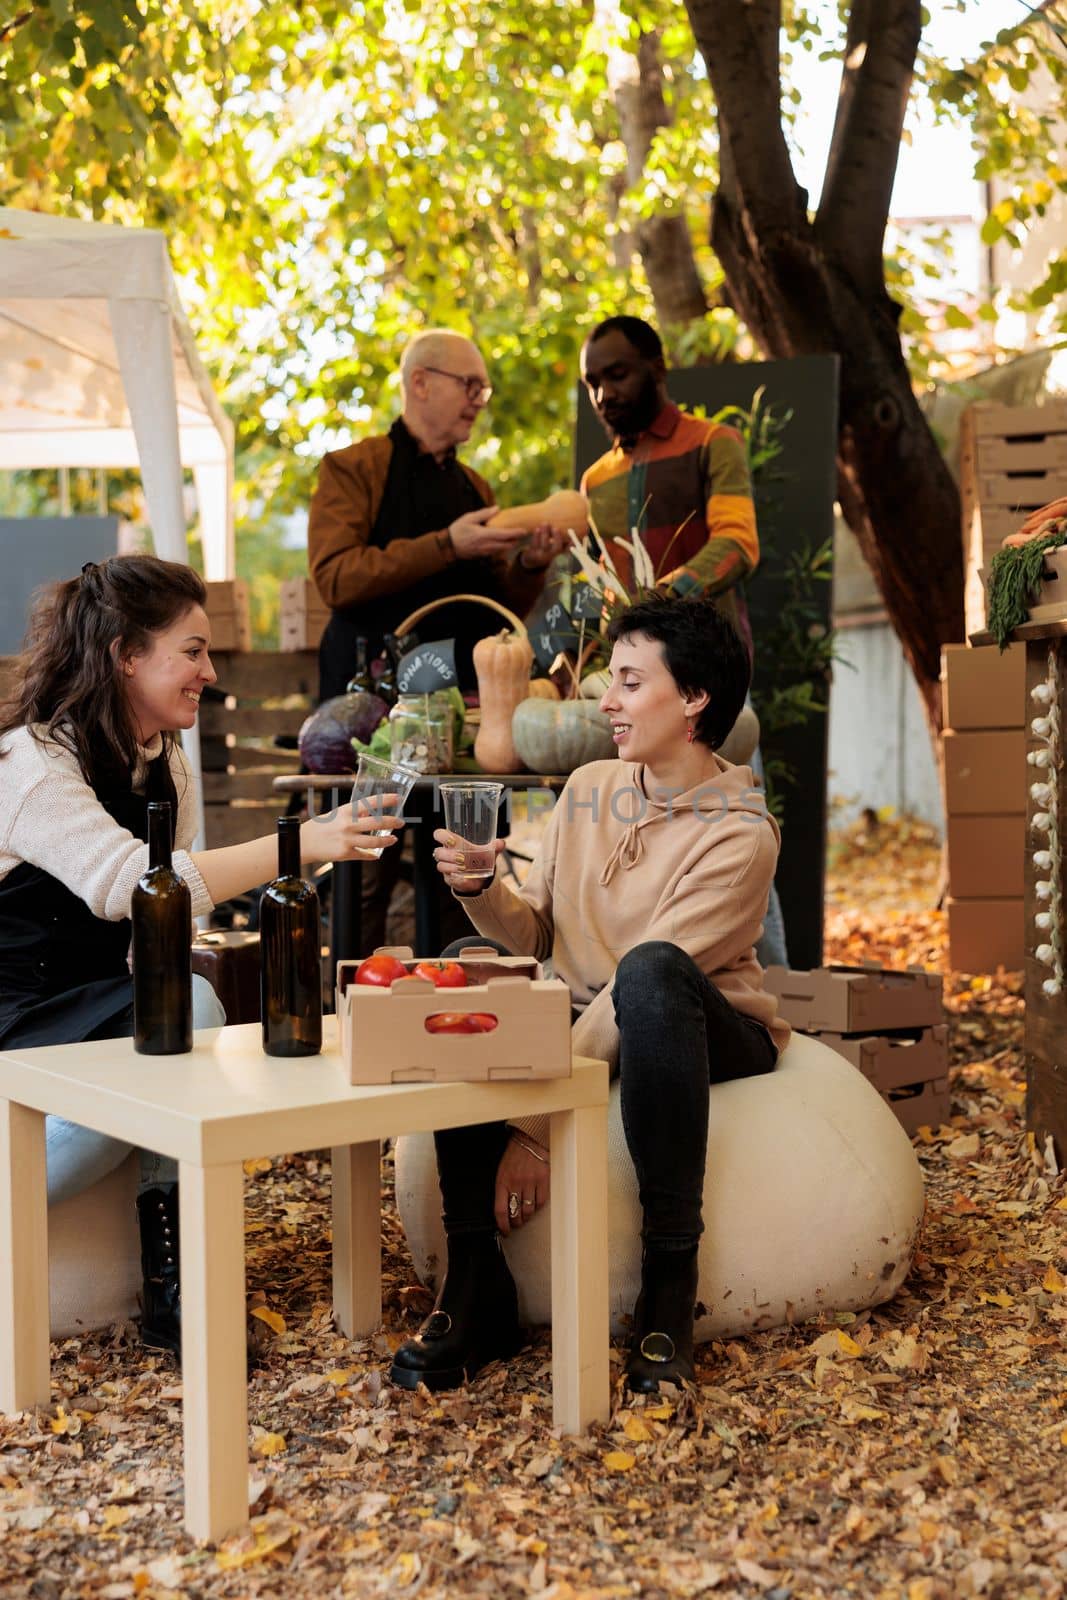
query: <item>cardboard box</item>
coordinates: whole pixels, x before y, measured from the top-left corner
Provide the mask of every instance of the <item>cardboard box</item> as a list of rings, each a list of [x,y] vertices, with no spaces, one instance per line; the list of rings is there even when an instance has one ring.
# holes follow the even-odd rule
[[[830,966],[801,972],[774,965],[765,971],[765,986],[778,1000],[779,1013],[791,1026],[808,1033],[869,1034],[891,1030],[929,1027],[943,1023],[942,976],[916,969],[889,971],[875,967]]]
[[[1034,777],[1034,770],[1027,765],[1025,732],[1021,727],[1003,731],[979,730],[963,732],[945,731],[943,738],[946,807],[948,815],[1025,813],[1029,781]]]
[[[280,650],[287,652],[308,649],[317,649],[330,616],[330,608],[324,604],[314,584],[309,579],[295,578],[282,581],[280,588]]]
[[[891,1090],[884,1096],[907,1134],[912,1137],[924,1125],[934,1130],[948,1121],[951,1113],[951,1107],[948,1078],[947,1077]]]
[[[250,651],[252,643],[248,585],[244,580],[232,579],[205,583],[207,593],[205,608],[211,627],[212,649],[216,651]]]
[[[992,973],[1000,966],[1010,970],[1021,970],[1024,965],[1025,933],[1024,899],[1020,896],[1008,898],[947,899],[950,967],[956,971],[971,973]]]
[[[493,950],[473,945],[458,957],[469,979],[466,988],[443,989],[416,977],[400,979],[389,990],[354,983],[358,960],[337,963],[337,1008],[342,1055],[348,1065],[352,1084],[484,1081],[566,1077],[571,1073],[571,1004],[569,988],[558,979],[545,979],[540,964],[527,957],[503,957]],[[489,1032],[457,1035],[426,1032],[426,1019],[441,1013],[474,1012],[497,1017],[496,1026]],[[384,948],[382,953],[395,954],[410,970],[416,963],[409,947]]]
[[[858,1068],[881,1093],[888,1095],[889,1091],[948,1077],[948,1030],[946,1024],[940,1023],[931,1027],[914,1030],[911,1037],[893,1036],[848,1036],[824,1032],[818,1037]]]
[[[1024,891],[1024,869],[1026,845],[1026,825],[1024,813],[1017,813],[1005,816],[969,815],[948,816],[946,830],[948,869],[948,893],[958,899],[1018,898]]]
[[[976,648],[964,645],[949,645],[942,648],[941,669],[944,728],[954,730],[1023,728],[1026,721],[1026,646],[1012,643],[1002,654],[995,646]]]

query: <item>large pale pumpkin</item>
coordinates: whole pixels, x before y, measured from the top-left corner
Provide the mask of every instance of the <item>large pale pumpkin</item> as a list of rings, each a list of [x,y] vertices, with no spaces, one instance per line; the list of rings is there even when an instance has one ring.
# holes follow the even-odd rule
[[[512,735],[518,755],[530,770],[544,774],[565,774],[589,762],[612,757],[615,753],[610,721],[588,700],[573,700],[556,703],[538,698],[527,698],[516,707],[512,719]]]
[[[487,526],[530,532],[540,526],[549,526],[556,532],[565,533],[572,530],[579,538],[586,533],[588,526],[588,506],[584,496],[577,491],[565,490],[554,493],[542,501],[521,506],[501,509],[489,522]]]
[[[526,634],[502,629],[498,634],[479,640],[472,652],[477,677],[481,717],[474,748],[475,758],[485,772],[506,774],[522,770],[522,762],[512,739],[512,716],[515,709],[528,695],[533,652]]]

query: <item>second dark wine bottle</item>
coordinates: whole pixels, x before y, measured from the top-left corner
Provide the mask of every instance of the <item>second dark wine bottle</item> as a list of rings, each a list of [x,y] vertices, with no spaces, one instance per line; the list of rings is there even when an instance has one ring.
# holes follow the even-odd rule
[[[364,637],[359,635],[356,639],[356,663],[354,672],[346,687],[346,692],[351,693],[364,692],[377,693],[376,683],[368,661],[368,640]]]
[[[172,866],[172,810],[170,802],[153,802],[148,805],[149,866],[133,891],[131,903],[134,1016],[134,1047],[137,1052],[152,1055],[184,1053],[192,1050],[192,930],[191,897],[188,886]]]
[[[265,889],[260,906],[262,1039],[264,1051],[269,1055],[290,1057],[318,1054],[322,1047],[322,1020],[321,926],[318,895],[313,885],[300,876],[300,820],[295,817],[278,818],[279,875]]]

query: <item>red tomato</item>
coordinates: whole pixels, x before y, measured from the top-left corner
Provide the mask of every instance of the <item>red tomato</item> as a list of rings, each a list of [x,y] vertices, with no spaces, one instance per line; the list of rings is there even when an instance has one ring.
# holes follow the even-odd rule
[[[379,954],[366,958],[357,969],[355,980],[357,984],[388,987],[396,980],[408,977],[407,970],[401,961],[391,955]]]
[[[469,1035],[494,1031],[497,1025],[497,1017],[491,1014],[472,1012],[440,1012],[429,1015],[425,1021],[425,1030],[432,1034],[464,1034]]]
[[[467,978],[463,968],[457,961],[427,960],[418,961],[411,975],[432,982],[436,987],[451,988],[467,987]]]

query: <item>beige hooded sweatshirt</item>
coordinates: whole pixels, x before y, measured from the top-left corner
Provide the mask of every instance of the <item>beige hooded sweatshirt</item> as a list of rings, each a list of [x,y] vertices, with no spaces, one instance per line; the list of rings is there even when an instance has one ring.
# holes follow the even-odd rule
[[[760,935],[781,837],[749,769],[716,760],[717,776],[683,794],[649,793],[646,768],[616,759],[588,764],[573,772],[552,813],[540,850],[518,894],[496,879],[482,895],[461,899],[476,929],[516,953],[552,960],[554,974],[568,984],[579,1015],[572,1030],[575,1053],[608,1061],[614,1075],[618,1060],[618,1037],[611,991],[616,966],[629,949],[648,941],[668,941],[684,949],[736,1010],[765,1024],[780,1052],[790,1036],[789,1026],[777,1016],[777,1001],[765,991],[754,947]],[[516,1123],[542,1142],[547,1141],[547,1118],[533,1118]]]

